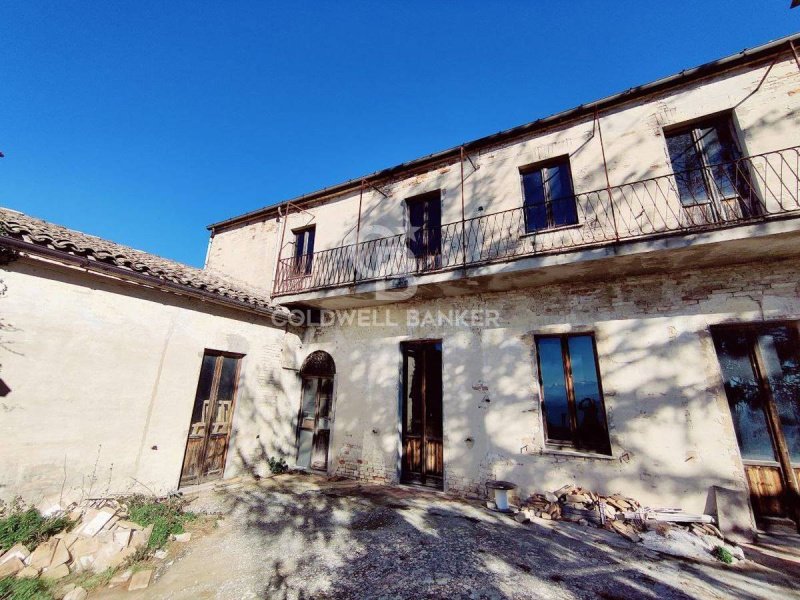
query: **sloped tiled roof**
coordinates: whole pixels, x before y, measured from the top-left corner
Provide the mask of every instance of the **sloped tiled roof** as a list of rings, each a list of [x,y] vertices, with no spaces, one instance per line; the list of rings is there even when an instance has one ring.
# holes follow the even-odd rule
[[[264,312],[279,312],[283,310],[271,304],[268,294],[253,289],[212,270],[196,268],[48,222],[10,209],[0,207],[0,246],[5,237],[52,250],[68,255],[85,259],[89,263],[93,262],[111,265],[145,279],[151,279],[212,295],[235,305],[243,305]]]

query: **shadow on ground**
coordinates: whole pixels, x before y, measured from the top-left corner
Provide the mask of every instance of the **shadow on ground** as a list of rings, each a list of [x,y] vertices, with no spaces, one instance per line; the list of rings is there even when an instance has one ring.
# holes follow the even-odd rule
[[[350,481],[330,482],[320,477],[292,475],[267,479],[260,482],[227,484],[200,494],[190,505],[195,510],[222,513],[221,526],[210,535],[193,542],[182,557],[165,569],[149,589],[140,593],[118,591],[127,598],[267,598],[271,599],[380,598],[593,598],[616,599],[647,598],[785,598],[797,596],[798,580],[747,561],[733,567],[668,559],[607,531],[560,522],[544,522],[523,525],[475,504],[403,487],[362,486]]]

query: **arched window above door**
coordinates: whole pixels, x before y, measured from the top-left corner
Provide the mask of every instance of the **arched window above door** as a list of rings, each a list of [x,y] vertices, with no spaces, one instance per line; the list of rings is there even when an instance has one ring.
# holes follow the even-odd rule
[[[314,351],[304,361],[300,371],[301,376],[306,377],[321,377],[332,378],[335,373],[335,364],[331,355],[323,351]]]

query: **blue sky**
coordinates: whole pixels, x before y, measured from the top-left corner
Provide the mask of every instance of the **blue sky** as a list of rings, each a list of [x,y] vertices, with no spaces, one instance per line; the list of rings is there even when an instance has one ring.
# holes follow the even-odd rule
[[[0,3],[0,152],[0,204],[196,266],[203,263],[210,223],[511,127],[800,30],[800,9],[788,10],[790,0],[596,1],[520,1],[222,2],[44,2],[28,0]]]

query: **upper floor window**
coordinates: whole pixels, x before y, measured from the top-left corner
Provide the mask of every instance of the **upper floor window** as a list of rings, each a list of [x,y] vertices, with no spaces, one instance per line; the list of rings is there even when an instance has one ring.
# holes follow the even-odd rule
[[[408,245],[416,261],[416,269],[437,268],[441,263],[441,191],[432,192],[406,199],[408,210]]]
[[[524,206],[525,228],[526,233],[563,226],[576,224],[578,220],[577,210],[568,157],[563,157],[553,161],[525,169],[521,172],[524,197]]]
[[[313,258],[315,233],[315,225],[294,231],[295,237],[295,271],[300,274],[311,274]]]
[[[667,147],[671,163],[675,176],[681,203],[686,206],[718,203],[723,200],[734,198],[752,199],[752,193],[747,169],[738,162],[741,156],[730,114],[713,117],[687,126],[674,129],[665,132]]]
[[[536,342],[547,444],[610,454],[610,446],[594,338],[591,334],[541,336],[536,338]]]

